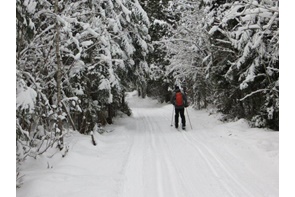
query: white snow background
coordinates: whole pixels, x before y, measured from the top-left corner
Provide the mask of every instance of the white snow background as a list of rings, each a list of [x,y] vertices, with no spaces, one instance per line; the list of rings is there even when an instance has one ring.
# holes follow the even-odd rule
[[[250,128],[244,119],[235,122],[225,123],[218,121],[218,114],[211,114],[204,110],[198,111],[188,107],[187,126],[187,131],[177,130],[171,126],[172,112],[173,108],[171,104],[160,104],[149,98],[144,99],[138,98],[136,92],[131,92],[126,98],[132,109],[132,116],[115,119],[115,124],[107,126],[107,130],[112,132],[94,134],[97,146],[92,145],[90,135],[82,135],[77,132],[69,130],[65,138],[66,143],[69,147],[69,151],[63,159],[60,152],[49,152],[34,159],[29,157],[22,167],[23,185],[16,192],[16,197],[113,197],[117,196],[128,197],[154,197],[158,196],[167,197],[193,197],[197,196],[208,197],[221,197],[225,196],[240,197],[274,197],[279,196],[279,132],[264,129]],[[189,123],[190,118],[192,125],[192,130]]]

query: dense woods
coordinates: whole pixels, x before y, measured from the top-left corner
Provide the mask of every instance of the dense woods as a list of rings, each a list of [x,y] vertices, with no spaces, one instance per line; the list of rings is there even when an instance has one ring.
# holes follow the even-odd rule
[[[163,102],[169,102],[172,87],[177,84],[186,89],[191,105],[197,109],[213,107],[224,114],[224,120],[231,120],[237,118],[246,118],[254,127],[265,127],[278,130],[279,126],[279,2],[274,0],[202,0],[198,1],[184,0],[51,0],[16,0],[16,133],[17,163],[21,163],[27,157],[36,157],[52,147],[57,147],[65,154],[67,149],[62,140],[68,128],[87,134],[106,124],[111,124],[114,117],[120,113],[132,114],[124,98],[126,91],[137,89],[142,97],[148,96],[156,98]]]

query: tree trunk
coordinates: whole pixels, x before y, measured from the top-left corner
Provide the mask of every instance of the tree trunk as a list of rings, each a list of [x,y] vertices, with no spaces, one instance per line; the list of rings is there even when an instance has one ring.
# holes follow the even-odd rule
[[[59,46],[60,42],[60,29],[57,17],[58,13],[58,0],[55,0],[55,5],[56,23],[56,34],[55,38],[56,52],[57,70],[56,80],[57,82],[57,97],[58,115],[58,125],[60,140],[60,147],[58,148],[62,149],[63,147],[62,126],[62,120],[60,116],[62,115],[61,96],[61,69],[60,50]]]
[[[110,104],[107,105],[108,110],[108,114],[107,121],[108,124],[112,124],[113,123],[112,120],[113,115],[112,110],[112,105]]]
[[[72,126],[73,130],[77,131],[75,130],[77,130],[72,118],[70,113],[68,111],[65,104],[63,103],[65,102],[61,102],[62,105],[64,109],[67,114],[69,120]]]
[[[141,92],[142,90],[141,94],[142,98],[145,98],[146,97],[147,87],[145,83],[141,85]]]
[[[122,106],[125,106],[125,91],[123,91],[122,96]]]

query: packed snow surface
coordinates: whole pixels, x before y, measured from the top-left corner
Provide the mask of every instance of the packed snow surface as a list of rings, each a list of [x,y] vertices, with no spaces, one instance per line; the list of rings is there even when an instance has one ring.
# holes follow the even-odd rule
[[[159,104],[150,98],[142,99],[137,97],[136,92],[128,93],[127,99],[132,109],[132,116],[115,119],[115,124],[107,126],[105,130],[112,131],[101,134],[97,133],[93,134],[98,145],[92,145],[90,135],[82,135],[77,132],[68,131],[65,140],[70,149],[64,158],[60,153],[49,152],[34,159],[28,158],[22,166],[23,184],[16,194],[17,197],[197,197],[279,197],[279,132],[260,129],[250,128],[244,119],[229,123],[219,122],[217,113],[211,115],[205,110],[198,111],[189,107],[186,114],[187,120],[187,131],[177,130],[171,126],[173,107],[168,104]],[[187,113],[192,123],[191,129]]]

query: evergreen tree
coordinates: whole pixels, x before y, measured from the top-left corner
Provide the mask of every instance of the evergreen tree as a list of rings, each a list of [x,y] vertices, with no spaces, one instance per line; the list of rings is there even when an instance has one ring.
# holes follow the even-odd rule
[[[149,28],[149,32],[151,39],[153,49],[148,55],[146,59],[149,66],[150,67],[147,78],[148,79],[147,88],[147,94],[150,96],[158,99],[162,102],[166,101],[166,102],[170,101],[170,96],[169,87],[171,87],[174,82],[174,80],[171,75],[166,77],[167,66],[169,62],[166,57],[167,55],[167,50],[166,46],[158,42],[160,40],[164,37],[171,35],[171,30],[176,27],[176,24],[179,19],[179,14],[175,14],[175,6],[172,1],[164,0],[159,1],[157,0],[143,0],[141,4],[146,11],[151,21],[151,24]]]
[[[208,74],[206,63],[210,61],[210,47],[209,38],[205,31],[202,28],[202,20],[203,15],[199,9],[199,3],[188,1],[172,1],[175,8],[174,12],[179,16],[179,20],[176,24],[176,28],[171,28],[171,35],[163,37],[160,43],[164,44],[167,49],[167,54],[166,59],[170,62],[167,68],[166,76],[172,76],[173,78],[179,85],[184,87],[193,105],[199,108],[206,107],[210,98],[210,92],[209,85],[207,81]]]
[[[278,77],[279,43],[278,39],[279,35],[279,10],[277,1],[229,1],[225,2],[221,1],[213,1],[208,3],[206,9],[208,14],[207,27],[210,28],[209,33],[212,37],[214,43],[219,42],[218,47],[230,54],[225,63],[220,66],[216,66],[218,70],[223,72],[214,76],[218,77],[222,76],[225,86],[219,87],[228,89],[228,94],[225,94],[224,101],[220,105],[220,109],[235,116],[241,117],[245,117],[252,120],[255,126],[267,126],[278,130]],[[226,56],[221,52],[217,52],[214,59]]]
[[[62,139],[65,133],[62,129],[62,122],[65,128],[70,127],[84,133],[88,133],[96,128],[96,124],[102,124],[111,123],[118,109],[130,115],[130,110],[124,100],[124,94],[131,82],[133,84],[146,78],[142,76],[148,68],[145,60],[150,48],[147,42],[151,39],[148,33],[149,19],[137,0],[130,1],[108,0],[74,1],[76,0],[58,1],[16,0],[17,15],[16,25],[17,29],[16,41],[17,49],[16,54],[17,65],[16,72],[17,76],[16,99],[16,121],[17,159],[18,163],[22,161],[28,156],[36,157],[52,147],[59,145],[66,152],[67,147],[62,144]]]
[[[185,82],[190,88],[188,92],[192,101],[198,108],[207,106],[207,104],[213,104],[229,118],[246,118],[253,121],[253,125],[278,129],[278,75],[279,71],[278,66],[278,34],[278,2],[274,1],[221,1],[217,0],[196,2],[182,0],[174,2],[181,17],[176,29],[172,31],[171,36],[167,36],[161,40],[167,49],[167,57],[170,62],[167,68],[168,74],[170,74],[180,82]]]

